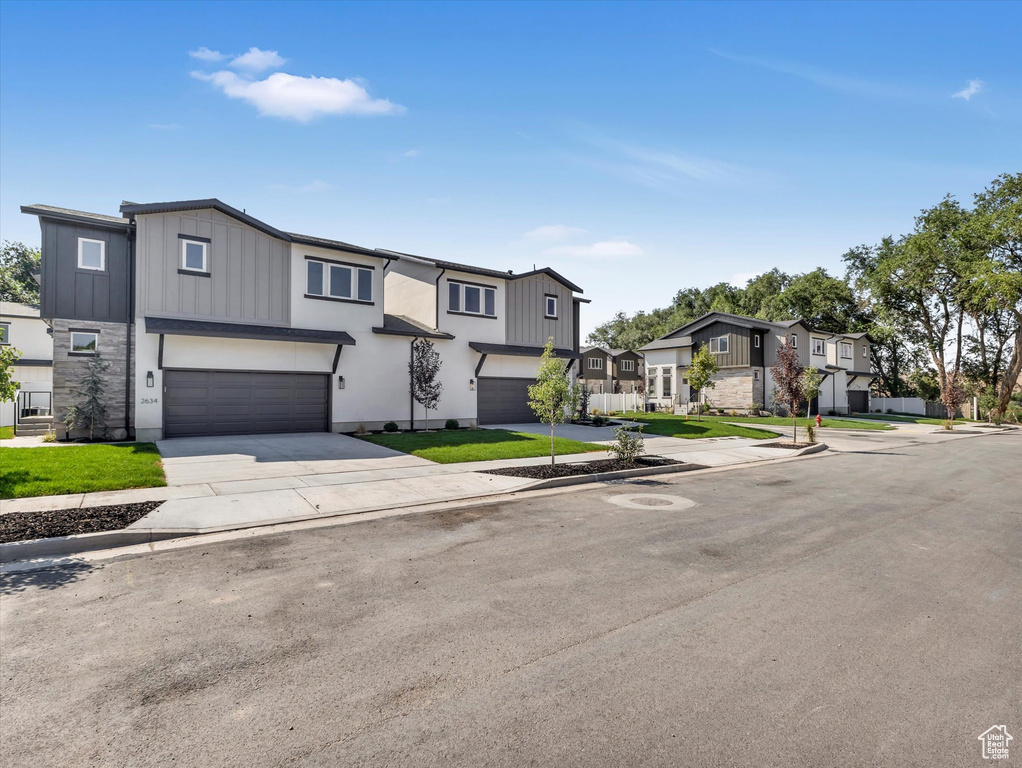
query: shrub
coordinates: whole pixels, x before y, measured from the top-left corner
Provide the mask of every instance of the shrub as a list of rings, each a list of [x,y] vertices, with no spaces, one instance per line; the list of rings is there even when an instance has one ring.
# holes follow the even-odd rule
[[[368,430],[366,428],[364,424],[359,424],[355,431],[355,434],[361,436],[368,434]]]
[[[604,416],[600,415],[594,415],[592,418],[592,424],[595,426],[601,426],[605,424],[607,420]]]
[[[46,432],[43,437],[43,442],[47,443],[51,443],[56,441],[56,435],[55,431],[51,429]]]
[[[633,432],[623,427],[618,428],[616,432],[616,442],[609,447],[609,451],[619,460],[630,465],[635,463],[636,459],[645,454],[644,443],[641,425]]]
[[[397,432],[399,429],[398,423],[390,421],[384,424],[383,428],[385,432]]]
[[[837,410],[831,409],[828,410],[828,415],[830,416],[834,416],[838,415],[836,411]]]
[[[807,438],[807,442],[811,444],[816,444],[816,429],[815,424],[813,420],[809,420],[806,425]]]
[[[953,430],[953,421],[950,419],[944,419],[941,423],[943,428],[949,431]]]
[[[445,429],[450,430],[455,430],[460,429],[460,424],[458,420],[454,419],[448,419],[445,423]]]
[[[592,416],[598,416],[602,414],[601,410],[597,408],[593,408],[591,412]]]
[[[894,409],[890,408],[889,407],[886,411],[887,414],[893,414],[895,413]]]

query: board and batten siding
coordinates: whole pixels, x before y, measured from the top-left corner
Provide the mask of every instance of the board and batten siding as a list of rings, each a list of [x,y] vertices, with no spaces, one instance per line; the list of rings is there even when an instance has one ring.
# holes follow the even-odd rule
[[[290,317],[290,245],[211,209],[195,211],[142,215],[137,217],[137,276],[139,313],[159,316],[259,323],[269,325],[288,325]],[[192,235],[210,240],[207,267],[211,276],[181,274],[181,240],[178,235]]]
[[[129,291],[130,271],[127,232],[42,218],[41,223],[41,250],[44,261],[41,271],[41,316],[45,318],[57,317],[85,321],[108,322],[129,322]],[[105,270],[78,269],[78,241],[80,237],[105,242]]]
[[[726,335],[728,339],[728,354],[714,354],[718,367],[746,367],[750,365],[750,329],[722,321],[717,321],[697,331],[691,333],[692,343],[692,348],[695,352],[705,343],[708,347],[710,339]]]
[[[530,346],[543,346],[551,336],[555,347],[574,348],[572,292],[564,286],[542,275],[506,281],[506,343]],[[545,298],[547,294],[557,296],[558,318],[554,320],[545,317]]]

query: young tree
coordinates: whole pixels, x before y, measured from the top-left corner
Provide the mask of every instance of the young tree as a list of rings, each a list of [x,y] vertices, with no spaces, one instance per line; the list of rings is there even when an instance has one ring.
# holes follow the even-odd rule
[[[551,453],[551,465],[555,464],[555,427],[576,411],[579,397],[578,387],[571,384],[569,371],[564,362],[554,354],[553,338],[549,338],[542,355],[536,384],[529,386],[528,391],[530,407],[544,423],[550,425]]]
[[[436,409],[442,395],[443,385],[437,378],[442,364],[439,353],[435,349],[433,343],[427,339],[420,339],[412,343],[412,358],[409,364],[410,385],[413,398],[424,407],[426,429],[428,433],[428,414],[430,409]]]
[[[793,423],[793,442],[797,443],[797,412],[799,404],[805,399],[805,370],[800,364],[797,352],[792,345],[789,337],[778,350],[776,363],[771,369],[776,389],[774,399],[788,409],[792,417]]]
[[[79,383],[79,387],[70,393],[72,398],[77,398],[77,402],[71,406],[63,421],[69,430],[80,429],[88,429],[90,441],[96,438],[97,433],[101,436],[106,435],[107,419],[107,411],[105,397],[105,374],[110,366],[97,351],[89,362],[85,373]]]
[[[804,390],[804,397],[808,405],[814,399],[818,397],[823,378],[816,367],[810,367],[805,369]],[[807,416],[812,416],[808,409],[807,404]]]
[[[953,429],[955,415],[961,407],[965,400],[965,393],[962,386],[960,373],[952,370],[947,372],[942,385],[940,397],[942,403],[945,407],[950,421],[950,428]]]
[[[581,421],[589,421],[589,406],[591,393],[584,381],[579,383],[578,410]]]
[[[700,392],[700,401],[697,405],[697,420],[701,420],[702,392],[707,388],[715,388],[715,382],[711,379],[719,370],[715,357],[710,352],[707,345],[703,344],[697,352],[693,354],[691,364],[687,373],[690,387]]]
[[[41,256],[39,249],[33,249],[20,242],[4,241],[0,249],[0,301],[34,304],[39,302],[39,286],[32,274],[39,269]]]
[[[14,402],[21,384],[12,378],[14,364],[21,356],[19,351],[8,345],[0,346],[0,402]]]

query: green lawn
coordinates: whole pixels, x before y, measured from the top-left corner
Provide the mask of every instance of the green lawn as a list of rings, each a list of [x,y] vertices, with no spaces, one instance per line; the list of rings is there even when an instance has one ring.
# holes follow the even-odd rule
[[[14,433],[14,426],[5,426],[0,428],[0,440],[7,439],[11,439],[15,436]]]
[[[133,443],[0,449],[0,498],[4,499],[161,486],[166,485],[160,455],[154,443]]]
[[[548,456],[550,452],[550,436],[502,430],[479,429],[475,430],[447,430],[425,433],[381,434],[364,436],[360,438],[379,445],[442,464],[531,457]],[[555,441],[555,450],[558,455],[573,454],[607,450],[605,446],[557,437]]]
[[[895,414],[877,414],[857,414],[854,418],[861,419],[866,419],[889,422],[899,422],[941,426],[943,423],[943,419],[911,415]],[[961,418],[957,418],[954,423],[977,423],[971,420]]]
[[[786,417],[713,416],[703,415],[701,418],[703,422],[718,423],[735,423],[786,426],[791,426],[792,422],[790,418]],[[855,421],[843,419],[823,418],[821,426],[845,429],[878,430],[889,430],[895,428],[885,424],[868,421]],[[625,417],[640,421],[648,417],[672,419],[681,419],[683,423],[685,416],[673,416],[669,414],[629,413]],[[806,418],[802,416],[799,420],[799,426],[805,424]],[[697,418],[693,413],[688,423],[692,423]]]
[[[694,415],[687,422],[684,416],[656,413],[629,413],[622,417],[641,422],[646,425],[643,430],[643,434],[695,439],[704,438],[734,436],[756,439],[764,439],[778,436],[776,432],[727,424],[724,420],[704,416],[701,422],[696,420]]]

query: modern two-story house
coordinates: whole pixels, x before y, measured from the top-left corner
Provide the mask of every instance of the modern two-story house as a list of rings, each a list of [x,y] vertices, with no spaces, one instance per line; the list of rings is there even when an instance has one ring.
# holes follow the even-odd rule
[[[770,408],[775,388],[770,368],[776,363],[778,349],[790,339],[804,367],[815,367],[823,377],[818,401],[810,404],[812,413],[868,412],[869,406],[869,385],[876,376],[871,371],[869,336],[864,333],[836,334],[817,330],[800,320],[774,322],[719,312],[711,312],[642,347],[646,363],[647,400],[685,412],[697,402],[697,394],[690,386],[686,375],[693,353],[705,345],[716,359],[719,369],[714,378],[715,387],[706,391],[703,396],[713,406],[730,409]]]
[[[639,390],[643,375],[643,356],[634,351],[623,349],[608,349],[593,346],[580,349],[580,358],[576,374],[579,381],[584,384],[590,393],[597,394],[611,393],[630,394]]]
[[[49,428],[52,399],[52,369],[53,347],[50,329],[42,319],[39,306],[10,302],[0,302],[0,346],[12,346],[20,356],[13,365],[12,378],[19,385],[15,401],[0,402],[0,426],[16,426],[18,435],[45,433]]]
[[[39,205],[22,207],[23,212],[38,216],[43,230],[42,273],[43,314],[54,333],[54,413],[59,417],[71,405],[65,383],[81,377],[89,356],[99,353],[110,363],[110,427],[141,439],[255,433],[378,429],[391,420],[406,428],[421,424],[423,409],[411,400],[409,385],[410,344],[428,338],[441,354],[444,395],[429,419],[489,423],[536,420],[526,403],[526,387],[534,381],[543,345],[551,337],[566,365],[577,358],[580,288],[549,268],[519,275],[283,231],[215,199],[121,205],[120,216],[107,216]]]

